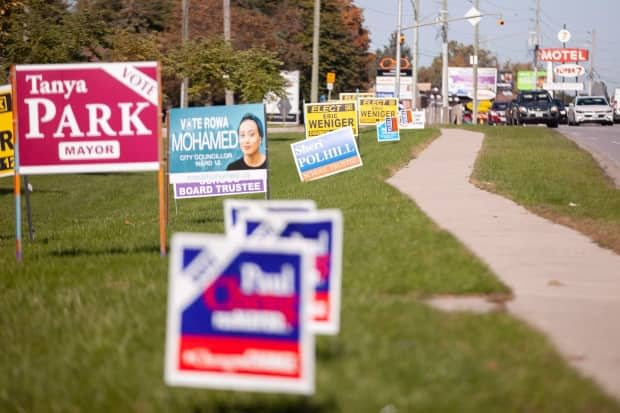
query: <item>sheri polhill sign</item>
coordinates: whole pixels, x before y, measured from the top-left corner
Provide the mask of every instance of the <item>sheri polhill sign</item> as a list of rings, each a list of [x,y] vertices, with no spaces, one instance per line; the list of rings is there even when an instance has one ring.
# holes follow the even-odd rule
[[[20,174],[45,174],[87,172],[147,171],[159,169],[160,95],[159,66],[157,62],[133,62],[129,63],[103,63],[36,65],[16,65],[14,83],[17,106],[18,170]]]

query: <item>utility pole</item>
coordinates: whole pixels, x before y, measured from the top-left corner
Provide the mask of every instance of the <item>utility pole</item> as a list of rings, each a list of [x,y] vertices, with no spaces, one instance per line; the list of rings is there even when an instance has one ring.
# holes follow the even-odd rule
[[[419,0],[415,0],[415,3],[411,0],[414,11],[414,15],[415,25],[413,36],[414,36],[414,61],[412,67],[412,81],[413,85],[412,96],[412,108],[417,110],[418,83],[418,70],[419,48]]]
[[[447,0],[443,0],[442,5],[441,15],[442,25],[442,41],[443,39],[442,49],[442,114],[441,118],[443,123],[445,114],[448,112],[448,46],[448,25],[447,21],[448,15],[448,7]]]
[[[589,72],[588,79],[589,77],[588,88],[588,95],[592,95],[592,85],[594,78],[594,68],[595,46],[595,35],[596,31],[592,29],[591,36],[591,40],[590,63]]]
[[[315,0],[314,5],[313,39],[312,63],[311,86],[311,103],[315,103],[318,102],[318,82],[319,60],[319,46],[320,18],[320,0]]]
[[[472,120],[474,124],[478,124],[478,60],[479,38],[479,27],[480,21],[474,27],[474,34],[473,57],[473,105]],[[479,0],[475,0],[475,6],[476,10],[479,10]]]
[[[540,31],[540,0],[536,0],[536,4],[535,27],[535,40],[533,60],[534,66],[534,90],[538,89],[537,84],[538,86],[537,59],[537,55],[540,45],[540,38],[541,40]]]
[[[398,8],[397,13],[397,27],[396,50],[396,62],[395,85],[395,96],[398,102],[400,100],[400,81],[401,59],[401,39],[402,33],[401,29],[402,23],[402,0],[398,0],[397,5]]]
[[[230,0],[223,0],[223,8],[224,30],[224,40],[229,44],[231,40],[231,31],[230,26],[231,22],[230,9]],[[226,89],[225,92],[225,105],[234,105],[234,96],[233,91]]]
[[[182,0],[182,44],[186,43],[188,39],[188,24],[189,4],[189,0]],[[181,84],[180,97],[180,107],[185,108],[188,106],[187,95],[189,80],[187,77],[184,77]]]

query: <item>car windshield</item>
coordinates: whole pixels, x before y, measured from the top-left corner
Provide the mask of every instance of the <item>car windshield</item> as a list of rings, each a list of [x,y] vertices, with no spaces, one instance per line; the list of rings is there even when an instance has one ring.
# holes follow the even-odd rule
[[[579,105],[607,105],[606,99],[597,97],[593,97],[591,98],[581,98],[577,100],[576,104]]]
[[[545,93],[526,93],[522,94],[522,100],[527,102],[536,101],[549,101],[549,95]]]

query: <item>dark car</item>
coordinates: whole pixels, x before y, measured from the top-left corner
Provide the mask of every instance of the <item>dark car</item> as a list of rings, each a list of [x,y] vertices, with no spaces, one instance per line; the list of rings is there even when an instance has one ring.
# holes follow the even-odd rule
[[[536,124],[544,123],[549,127],[554,128],[558,126],[559,120],[559,112],[558,107],[554,102],[550,94],[545,90],[532,90],[528,91],[520,91],[511,105],[510,111],[510,118],[508,123],[513,125]]]
[[[554,99],[554,102],[558,108],[559,116],[559,123],[562,124],[568,124],[567,109],[563,102],[557,99]]]
[[[506,111],[508,107],[509,102],[494,102],[491,107],[488,114],[487,119],[487,125],[506,125]]]

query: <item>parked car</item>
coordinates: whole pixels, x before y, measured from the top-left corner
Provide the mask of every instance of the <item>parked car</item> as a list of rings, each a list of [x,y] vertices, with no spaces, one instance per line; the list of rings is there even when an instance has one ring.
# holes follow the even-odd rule
[[[508,102],[494,102],[491,107],[488,113],[487,118],[487,124],[490,125],[498,125],[496,124],[505,125],[506,123],[506,111],[508,107]]]
[[[554,103],[550,94],[545,90],[530,90],[519,92],[511,104],[509,112],[510,114],[509,124],[513,125],[536,124],[543,123],[550,127],[554,128],[558,126],[559,120],[559,113],[558,106]]]
[[[577,126],[583,123],[599,123],[603,125],[613,125],[613,110],[604,96],[577,96],[569,106],[568,115],[568,119],[569,125],[573,125]]]
[[[557,99],[554,99],[554,102],[558,108],[559,116],[559,123],[562,124],[568,124],[567,109],[563,102]]]

